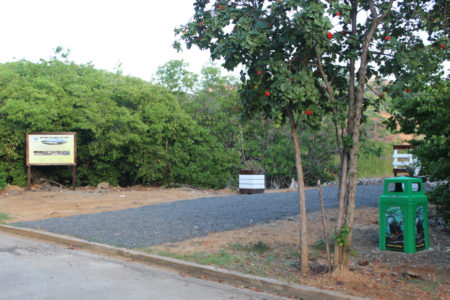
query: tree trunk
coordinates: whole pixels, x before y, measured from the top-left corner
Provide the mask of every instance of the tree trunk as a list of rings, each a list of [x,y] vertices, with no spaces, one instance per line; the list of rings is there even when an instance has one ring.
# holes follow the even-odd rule
[[[339,181],[338,204],[338,217],[336,223],[336,231],[340,230],[344,223],[345,215],[345,204],[347,188],[348,157],[349,157],[347,152],[344,147],[341,157],[341,168]],[[342,269],[342,260],[341,262],[342,254],[342,249],[338,244],[336,240],[334,246],[333,269]]]
[[[326,249],[327,261],[328,271],[331,271],[332,267],[331,263],[331,259],[330,252],[328,235],[327,230],[327,224],[324,209],[323,199],[323,195],[320,181],[319,179],[317,184],[319,191],[319,197],[321,209],[322,219],[323,225],[324,237]]]
[[[350,248],[352,237],[356,192],[357,170],[360,133],[360,128],[363,106],[363,101],[365,82],[365,75],[367,64],[367,52],[363,51],[359,73],[356,101],[355,115],[352,132],[352,146],[350,150],[349,161],[349,169],[348,173],[349,179],[348,189],[347,204],[345,215],[345,224],[349,227],[350,231],[348,237],[349,244],[343,248],[342,261],[341,263],[344,268],[348,268],[349,264]],[[368,46],[367,44],[367,48],[362,47],[367,50]],[[362,76],[364,72],[364,79]]]
[[[344,142],[341,158],[341,166],[338,197],[338,206],[339,204],[338,216],[336,224],[336,231],[340,231],[344,223],[345,217],[346,215],[345,204],[347,197],[347,188],[350,154],[348,148]],[[353,135],[355,112],[355,59],[350,59],[349,63],[350,69],[349,79],[348,100],[349,108],[348,115],[347,128],[342,135],[345,139],[348,135]],[[335,269],[341,269],[345,268],[345,264],[343,261],[343,255],[344,249],[335,242],[335,248],[333,264]],[[356,24],[357,20],[357,1],[353,0],[352,3],[351,19],[352,27],[352,35],[357,35],[357,30]]]
[[[289,121],[291,129],[291,133],[294,144],[295,151],[296,163],[298,182],[298,188],[300,207],[300,261],[301,259],[300,267],[300,271],[303,275],[308,273],[308,254],[307,231],[306,202],[304,190],[304,182],[300,149],[298,140],[297,127],[292,110],[289,106],[288,111]]]
[[[357,165],[358,163],[357,156],[359,148],[360,132],[360,126],[363,107],[363,99],[366,82],[366,73],[368,62],[369,47],[379,24],[386,17],[387,13],[386,11],[382,16],[378,16],[372,0],[370,0],[369,2],[371,13],[372,11],[373,22],[370,29],[364,39],[362,46],[362,52],[360,58],[360,68],[358,72],[358,80],[356,100],[355,115],[352,128],[351,127],[352,139],[352,146],[350,150],[349,165],[349,181],[347,201],[347,205],[345,223],[349,228],[348,243],[344,248],[341,265],[348,270],[349,265],[350,249],[351,245],[354,219],[355,200],[356,196]],[[388,12],[392,6],[393,0],[390,0]]]

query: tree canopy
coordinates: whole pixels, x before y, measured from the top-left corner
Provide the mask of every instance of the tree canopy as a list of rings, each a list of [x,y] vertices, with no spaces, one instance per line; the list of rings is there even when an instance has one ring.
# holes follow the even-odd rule
[[[337,142],[342,158],[339,192],[339,216],[336,229],[347,231],[346,243],[338,245],[346,251],[343,256],[339,252],[334,256],[340,266],[347,265],[352,234],[356,189],[357,156],[361,137],[360,130],[364,110],[370,102],[364,96],[368,80],[374,75],[380,84],[384,76],[395,76],[395,82],[388,87],[390,96],[399,96],[405,98],[415,85],[412,74],[421,70],[414,66],[415,60],[435,57],[430,53],[444,49],[448,38],[446,9],[440,10],[441,6],[446,7],[446,1],[406,1],[400,2],[375,0],[361,1],[354,0],[332,1],[280,0],[275,1],[253,0],[220,0],[216,1],[198,0],[194,3],[194,16],[190,22],[176,30],[180,40],[173,45],[180,50],[182,40],[188,49],[194,45],[209,50],[212,58],[224,60],[224,67],[231,70],[241,64],[245,68],[241,73],[242,84],[241,97],[245,117],[254,117],[256,112],[262,112],[267,118],[277,120],[281,123],[288,118],[291,127],[296,153],[301,208],[304,201],[302,194],[302,166],[296,131],[298,126],[305,123],[313,126],[320,123],[325,114],[332,112]],[[301,256],[301,272],[306,273],[304,244]],[[430,66],[422,65],[425,70],[439,64],[442,60],[431,60]],[[424,47],[425,41],[420,34],[426,30],[429,47]],[[427,81],[436,73],[425,71]],[[424,48],[430,51],[421,54],[417,49]],[[378,99],[383,100],[384,93],[378,93]],[[306,231],[306,225],[302,225],[302,231]]]

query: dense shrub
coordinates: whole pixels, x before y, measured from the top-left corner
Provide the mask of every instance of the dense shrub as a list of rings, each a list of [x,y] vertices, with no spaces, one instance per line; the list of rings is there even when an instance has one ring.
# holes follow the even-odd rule
[[[211,66],[203,68],[201,79],[194,94],[175,91],[134,78],[97,70],[91,65],[79,65],[56,60],[48,61],[41,60],[38,64],[25,61],[0,64],[0,169],[5,170],[7,182],[18,185],[26,185],[25,146],[25,133],[39,131],[77,131],[77,182],[82,185],[95,185],[105,180],[114,185],[127,186],[137,184],[172,186],[179,185],[220,188],[228,185],[237,186],[238,172],[248,160],[258,161],[265,169],[268,187],[286,187],[296,175],[295,162],[290,131],[286,126],[276,126],[272,121],[257,117],[244,123],[240,118],[240,102],[238,88],[234,79],[221,76],[218,68]],[[335,141],[327,126],[320,129],[301,128],[300,132],[306,184],[315,185],[318,178],[326,182],[334,177],[336,165],[334,160]],[[33,167],[34,176],[46,176],[58,182],[69,185],[72,179],[70,167]]]
[[[102,181],[107,181],[114,185],[152,184],[163,185],[182,184],[196,186],[220,188],[228,183],[231,170],[226,152],[208,130],[199,126],[180,106],[172,94],[165,88],[152,85],[141,80],[97,70],[92,65],[80,65],[65,63],[56,60],[48,61],[42,60],[38,63],[22,61],[0,65],[0,169],[6,170],[8,182],[20,185],[26,184],[25,149],[25,132],[51,132],[72,131],[77,132],[77,180],[83,185],[94,185]],[[71,172],[67,167],[46,167],[45,174],[60,182],[69,183],[71,179]]]

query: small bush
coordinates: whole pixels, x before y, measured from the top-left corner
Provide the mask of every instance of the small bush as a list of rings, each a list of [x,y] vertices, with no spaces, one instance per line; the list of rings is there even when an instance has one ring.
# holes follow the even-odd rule
[[[446,227],[450,227],[450,184],[448,181],[447,183],[438,185],[433,191],[428,193],[429,201],[437,206],[437,211],[439,215],[443,218],[446,225]]]
[[[254,251],[261,253],[263,253],[269,250],[270,250],[270,246],[264,243],[265,242],[258,241],[258,242],[254,244],[251,246]]]
[[[232,245],[232,249],[234,250],[241,251],[247,251],[249,252],[254,251],[259,253],[263,253],[269,250],[270,250],[270,246],[261,241],[259,241],[256,243],[245,246],[240,243],[236,243]]]

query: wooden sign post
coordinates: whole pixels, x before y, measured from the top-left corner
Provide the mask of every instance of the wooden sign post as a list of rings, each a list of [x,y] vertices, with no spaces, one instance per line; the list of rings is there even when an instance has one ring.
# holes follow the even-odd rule
[[[31,166],[49,166],[60,165],[73,166],[72,174],[73,178],[73,189],[76,190],[76,156],[77,152],[76,143],[76,132],[45,132],[43,133],[37,132],[35,133],[26,133],[26,140],[27,144],[26,151],[27,179],[27,186],[28,190],[31,190]]]

